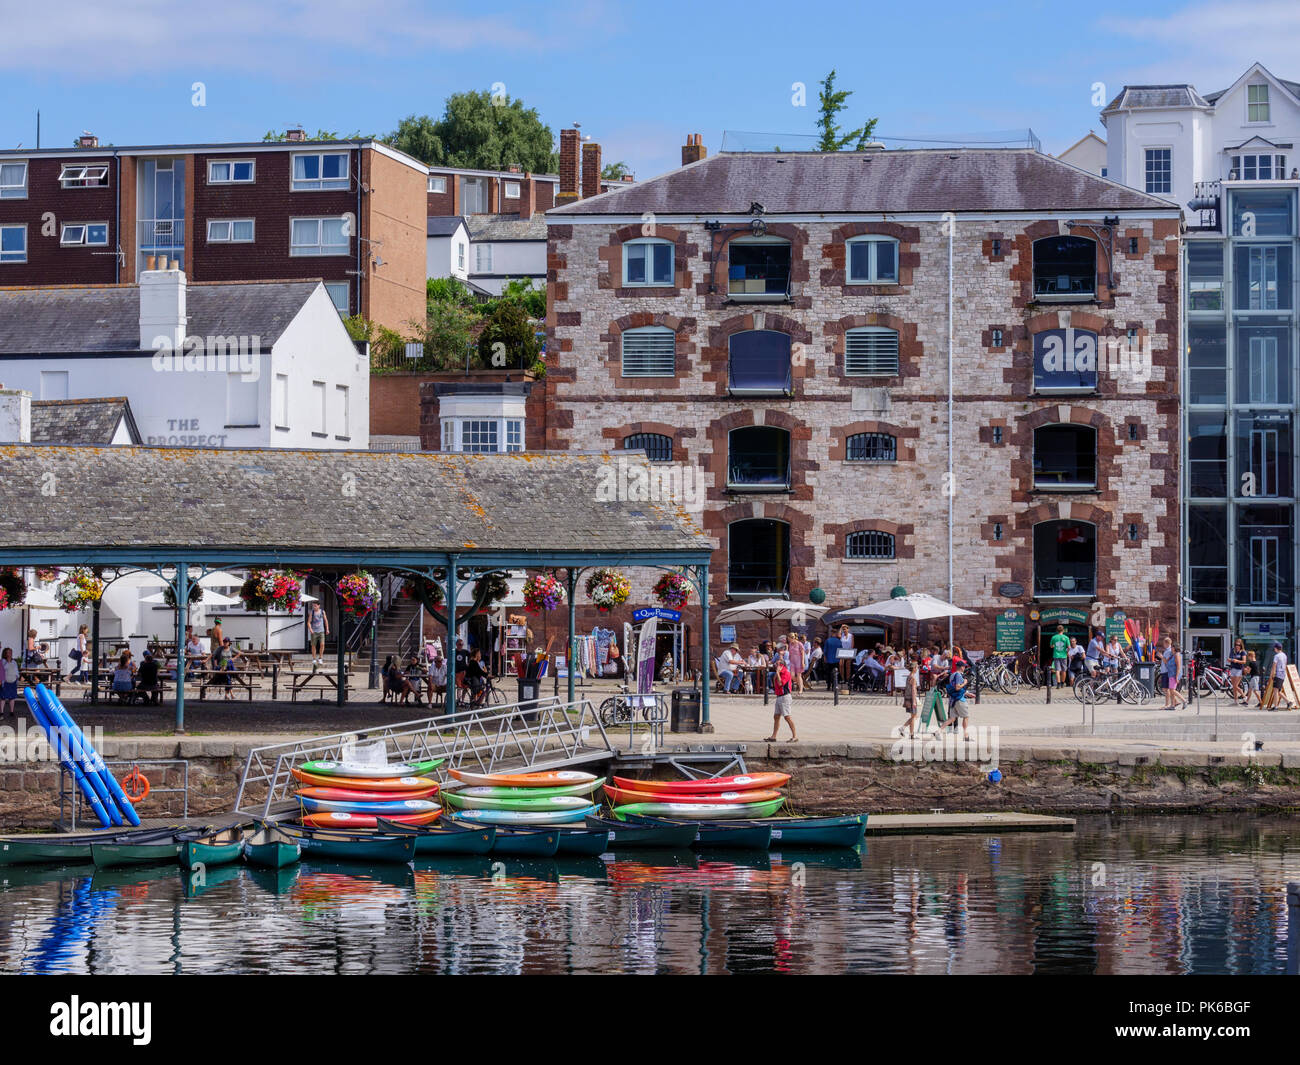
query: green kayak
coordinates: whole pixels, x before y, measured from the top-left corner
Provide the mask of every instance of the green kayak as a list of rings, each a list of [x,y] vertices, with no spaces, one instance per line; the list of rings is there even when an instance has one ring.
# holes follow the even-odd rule
[[[399,763],[382,765],[326,760],[309,761],[298,767],[301,771],[321,776],[368,779],[382,779],[423,776],[443,763],[443,758],[407,763]]]
[[[457,809],[478,809],[529,812],[562,812],[591,807],[592,803],[588,797],[558,795],[547,798],[523,797],[492,797],[467,795],[464,791],[450,791],[443,794],[446,804]]]
[[[730,820],[768,818],[777,813],[785,802],[785,797],[762,802],[752,803],[698,803],[642,802],[615,806],[612,813],[621,821],[629,815],[635,815],[684,820]]]
[[[298,843],[274,828],[269,828],[259,832],[244,843],[244,859],[251,865],[272,869],[280,869],[299,861],[301,856],[301,849]]]
[[[600,788],[605,783],[605,777],[571,785],[541,788],[526,787],[479,786],[444,789],[443,794],[479,798],[505,799],[518,798],[546,799],[567,796],[583,796],[588,795]]]

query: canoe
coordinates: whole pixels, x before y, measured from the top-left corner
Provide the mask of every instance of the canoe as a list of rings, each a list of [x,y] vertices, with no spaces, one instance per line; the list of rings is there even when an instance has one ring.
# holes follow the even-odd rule
[[[588,803],[581,807],[565,811],[532,811],[475,809],[457,811],[456,816],[460,820],[483,824],[493,824],[510,826],[519,825],[553,825],[583,821],[587,815],[596,813],[598,808],[593,804]]]
[[[458,769],[450,769],[450,775],[468,785],[503,787],[558,787],[582,783],[589,783],[599,779],[596,775],[582,771],[567,770],[526,773],[479,773]]]
[[[196,898],[225,884],[239,879],[244,871],[242,864],[225,863],[217,866],[204,865],[196,866],[181,878],[185,898]],[[103,877],[106,872],[100,871],[96,875]]]
[[[609,833],[609,850],[635,848],[669,850],[690,848],[698,833],[698,826],[691,822],[678,823],[665,821],[657,824],[625,822],[596,816],[585,817],[587,827],[593,829],[607,829]]]
[[[497,832],[496,826],[467,826],[449,825],[436,828],[426,828],[393,821],[387,818],[379,818],[377,827],[380,831],[393,835],[412,835],[415,839],[415,854],[417,858],[441,854],[479,855],[489,853],[493,847]]]
[[[676,793],[699,794],[715,792],[742,791],[778,788],[782,787],[791,779],[789,774],[773,772],[758,773],[690,780],[661,781],[657,780],[638,780],[616,776],[612,778],[615,786],[623,789],[661,793]]]
[[[760,803],[783,798],[782,792],[770,789],[741,792],[737,791],[702,794],[670,793],[664,794],[619,788],[608,784],[605,789],[606,796],[612,804],[653,803],[725,804]]]
[[[314,828],[329,828],[350,830],[378,828],[377,820],[385,815],[388,820],[414,826],[429,824],[439,819],[443,810],[439,807],[432,810],[416,814],[361,814],[342,812],[326,812],[302,815],[301,821],[306,826]]]
[[[374,779],[415,777],[422,776],[443,763],[444,759],[440,758],[418,762],[378,765],[372,765],[364,763],[324,760],[307,761],[298,767],[302,772],[331,778],[346,777],[362,779]]]
[[[606,853],[609,849],[610,829],[591,829],[584,827],[562,827],[555,829],[559,834],[558,855],[577,855],[594,857]]]
[[[675,820],[739,820],[771,817],[784,805],[784,797],[765,802],[728,804],[657,802],[644,802],[616,805],[613,810],[616,818],[623,819],[628,815],[659,817]]]
[[[176,863],[181,857],[185,845],[173,838],[164,841],[127,843],[92,843],[90,847],[92,861],[98,870],[133,865],[153,865],[165,863]]]
[[[592,805],[591,800],[584,796],[559,796],[532,798],[522,797],[501,798],[466,795],[462,792],[449,791],[442,794],[447,805],[456,809],[479,809],[530,812],[565,812],[577,809],[584,809]]]
[[[658,825],[667,823],[686,824],[698,830],[692,846],[701,848],[768,849],[771,837],[771,829],[766,823],[744,822],[735,823],[714,821],[676,822],[642,815],[630,814],[629,819],[636,823]]]
[[[771,827],[771,845],[774,849],[813,848],[851,848],[863,843],[869,815],[863,813],[854,815],[813,818],[772,818],[762,823]]]
[[[200,866],[207,867],[215,867],[239,861],[243,852],[243,827],[234,827],[219,832],[202,835],[192,838],[189,833],[183,833],[177,837],[182,843],[181,864],[190,869]]]
[[[428,799],[416,799],[374,802],[334,801],[323,800],[299,796],[299,801],[304,810],[310,813],[327,813],[336,812],[373,815],[382,814],[418,814],[440,809],[439,804]]]
[[[244,843],[244,860],[251,865],[278,870],[300,861],[301,851],[299,843],[273,827],[257,833]]]
[[[58,836],[21,836],[0,838],[0,865],[43,864],[71,864],[90,863],[92,859],[90,848],[93,843],[106,844],[171,840],[177,829],[174,827],[124,832],[105,831],[97,834]]]
[[[548,830],[498,830],[494,842],[492,853],[497,855],[539,857],[552,857],[557,853],[559,845],[559,834],[556,829]]]
[[[393,792],[336,787],[310,786],[297,789],[296,796],[327,801],[359,803],[402,802],[409,800],[429,799],[438,792],[438,787],[435,782],[432,786],[403,792]]]
[[[415,857],[415,836],[359,835],[309,830],[300,832],[293,830],[287,833],[300,845],[304,860],[325,859],[351,862],[410,863]]]
[[[605,784],[605,777],[575,784],[555,787],[531,787],[527,788],[482,786],[464,787],[453,789],[456,795],[480,798],[548,798],[560,796],[578,796],[589,795]],[[449,794],[453,792],[447,791],[443,794]]]
[[[309,786],[344,788],[355,790],[401,793],[403,797],[420,797],[404,793],[422,791],[431,787],[435,789],[439,786],[435,779],[425,776],[412,776],[371,778],[336,776],[331,776],[304,771],[299,767],[291,768],[291,775],[300,783]]]

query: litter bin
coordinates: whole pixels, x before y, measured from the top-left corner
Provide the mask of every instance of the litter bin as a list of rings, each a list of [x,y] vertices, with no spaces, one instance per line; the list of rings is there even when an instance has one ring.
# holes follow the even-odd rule
[[[538,724],[539,714],[535,706],[540,698],[540,679],[517,678],[517,701],[523,708],[531,708],[531,712],[525,712],[522,719],[528,725]]]
[[[675,688],[672,693],[670,716],[670,731],[674,733],[701,731],[701,691],[695,688]]]
[[[1151,698],[1155,693],[1155,662],[1139,662],[1134,664],[1134,675],[1138,682],[1143,688],[1147,696]]]

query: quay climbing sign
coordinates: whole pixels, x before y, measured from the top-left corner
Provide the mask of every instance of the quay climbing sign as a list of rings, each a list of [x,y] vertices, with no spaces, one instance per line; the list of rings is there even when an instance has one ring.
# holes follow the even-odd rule
[[[996,648],[998,652],[1019,652],[1025,649],[1025,623],[1023,614],[1015,610],[1008,610],[997,615],[995,621]]]

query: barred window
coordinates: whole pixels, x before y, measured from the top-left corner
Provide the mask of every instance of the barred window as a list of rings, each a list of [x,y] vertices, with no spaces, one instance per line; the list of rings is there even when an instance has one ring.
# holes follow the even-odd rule
[[[891,534],[878,531],[863,531],[849,534],[846,541],[846,559],[893,559],[895,555],[895,537]]]
[[[671,437],[663,434],[649,433],[640,433],[627,436],[623,441],[625,450],[644,450],[651,462],[668,462],[673,460],[673,441]]]
[[[899,374],[899,340],[897,331],[884,328],[863,328],[851,330],[846,334],[845,373],[851,376],[892,376]]]
[[[846,452],[846,460],[860,462],[891,462],[897,459],[897,442],[893,435],[877,432],[853,434],[847,438]]]
[[[643,327],[622,332],[622,375],[626,377],[670,377],[675,375],[675,333],[666,327]]]

